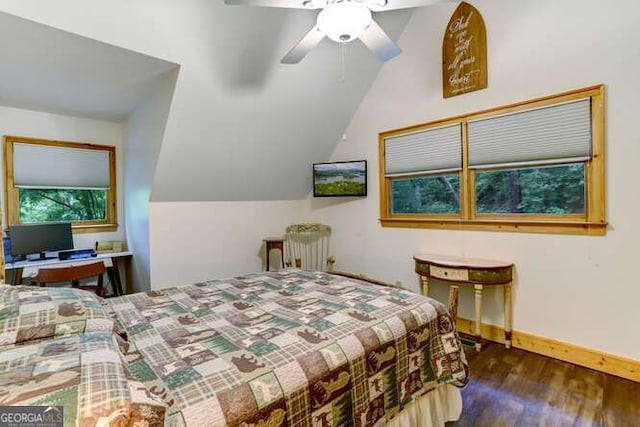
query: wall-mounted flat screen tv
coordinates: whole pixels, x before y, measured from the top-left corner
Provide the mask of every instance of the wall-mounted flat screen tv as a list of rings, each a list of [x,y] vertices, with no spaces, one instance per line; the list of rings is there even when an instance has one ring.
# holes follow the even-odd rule
[[[329,163],[317,163],[313,164],[313,183],[314,197],[363,197],[367,195],[367,164],[365,159],[358,161],[335,162]]]

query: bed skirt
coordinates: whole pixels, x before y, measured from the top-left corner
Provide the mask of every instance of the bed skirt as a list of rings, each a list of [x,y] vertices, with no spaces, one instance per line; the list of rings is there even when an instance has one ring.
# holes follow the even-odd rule
[[[390,421],[386,423],[386,427],[429,427],[444,426],[446,422],[458,420],[461,414],[462,408],[462,399],[460,389],[450,384],[446,384],[438,387],[426,394],[420,397],[412,403],[404,407],[402,411]]]

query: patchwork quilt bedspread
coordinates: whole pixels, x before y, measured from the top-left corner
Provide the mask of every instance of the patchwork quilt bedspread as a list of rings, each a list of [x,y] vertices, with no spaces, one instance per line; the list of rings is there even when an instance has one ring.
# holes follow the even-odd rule
[[[266,272],[125,296],[107,300],[116,318],[127,333],[130,347],[126,357],[133,375],[144,384],[154,399],[161,399],[167,406],[165,424],[177,426],[370,426],[381,420],[389,419],[415,398],[444,383],[463,385],[467,380],[467,364],[446,307],[436,301],[402,289],[381,286],[329,274],[296,270],[285,270],[280,272]]]
[[[34,340],[24,344],[14,344],[2,347],[0,351],[0,406],[51,406],[46,411],[52,411],[49,420],[53,424],[57,421],[63,421],[64,426],[160,426],[164,422],[165,404],[147,392],[143,384],[132,376],[120,351],[117,336],[109,332],[84,332],[86,333]],[[28,422],[21,423],[16,421],[14,425],[28,425]]]

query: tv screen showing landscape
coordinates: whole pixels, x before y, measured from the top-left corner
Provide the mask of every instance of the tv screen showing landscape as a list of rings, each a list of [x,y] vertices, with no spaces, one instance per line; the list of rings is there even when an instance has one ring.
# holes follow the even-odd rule
[[[360,161],[339,162],[327,163],[317,163],[313,165],[314,197],[335,197],[350,196],[355,197],[362,196],[366,196],[367,189],[366,174],[367,176],[366,164],[366,160]]]

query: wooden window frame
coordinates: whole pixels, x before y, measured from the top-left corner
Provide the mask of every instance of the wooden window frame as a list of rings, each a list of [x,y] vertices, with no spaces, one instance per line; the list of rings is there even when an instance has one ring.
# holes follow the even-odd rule
[[[118,231],[117,212],[116,148],[112,146],[75,142],[40,139],[16,136],[4,136],[4,161],[5,183],[5,210],[8,226],[21,224],[19,208],[19,188],[14,185],[13,151],[15,143],[20,143],[68,148],[105,151],[109,153],[110,185],[106,195],[106,220],[72,222],[72,229],[74,233],[89,233]]]
[[[517,103],[413,126],[383,132],[379,134],[379,152],[380,222],[383,227],[505,231],[535,233],[562,234],[605,235],[607,227],[605,196],[605,168],[604,85],[599,85]],[[476,214],[475,203],[475,171],[469,167],[469,145],[467,125],[469,121],[569,102],[587,98],[591,100],[592,154],[591,159],[585,162],[585,214],[571,215],[531,214]],[[463,167],[460,176],[460,214],[445,215],[423,214],[394,214],[391,210],[391,178],[385,177],[385,139],[391,137],[456,123],[462,124],[462,151]]]

